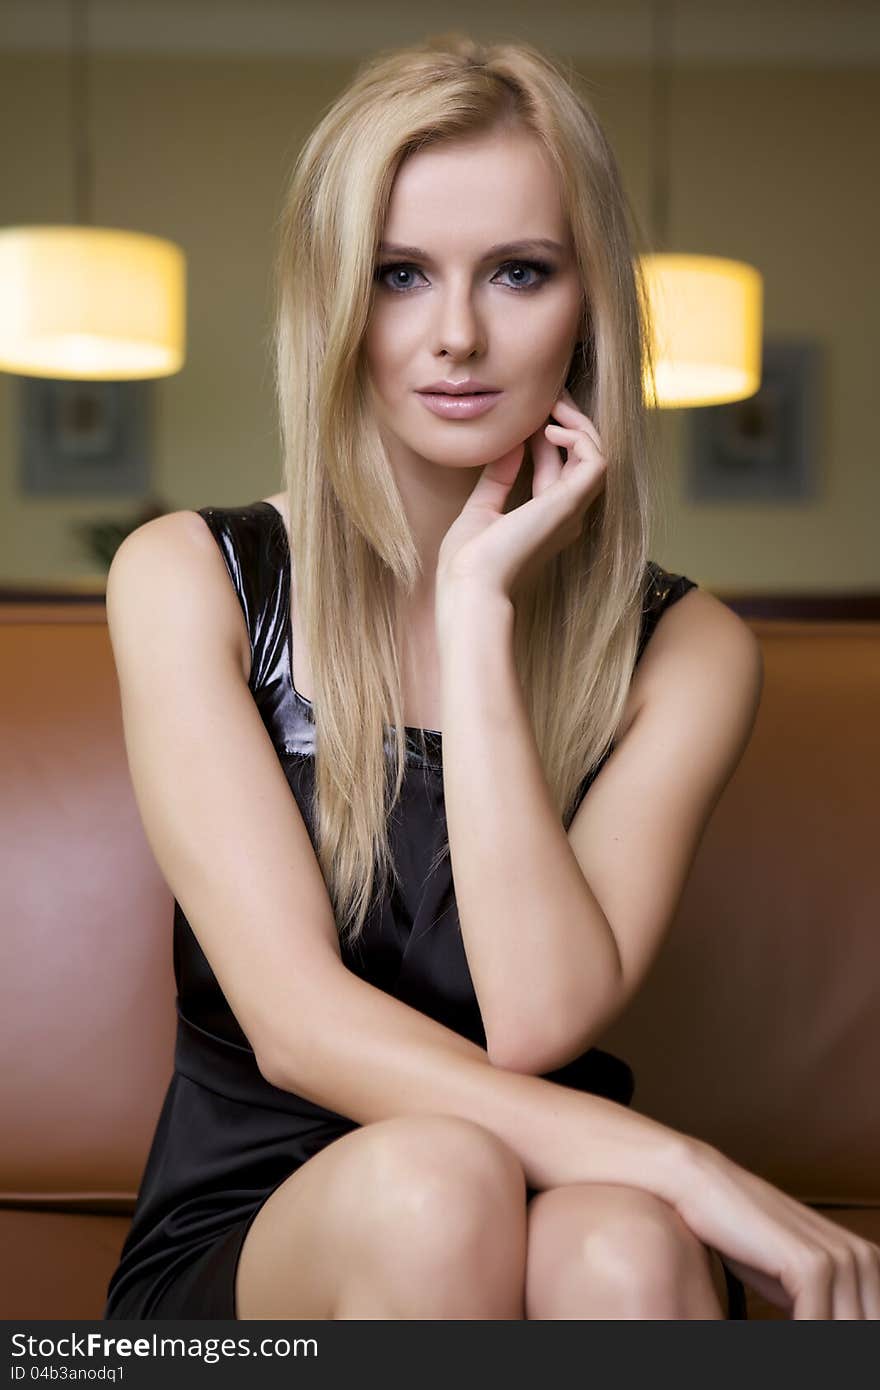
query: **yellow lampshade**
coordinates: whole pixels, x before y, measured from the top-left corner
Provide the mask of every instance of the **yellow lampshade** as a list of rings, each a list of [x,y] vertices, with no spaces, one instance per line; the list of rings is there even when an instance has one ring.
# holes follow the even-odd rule
[[[35,377],[112,380],[157,378],[179,372],[185,360],[186,257],[176,244],[155,236],[118,229],[63,226],[19,226],[0,229],[0,370]]]
[[[654,331],[656,398],[649,380],[645,381],[645,398],[650,405],[661,408],[706,406],[744,399],[756,393],[762,380],[763,276],[749,264],[724,258],[686,254],[658,253],[641,257]]]

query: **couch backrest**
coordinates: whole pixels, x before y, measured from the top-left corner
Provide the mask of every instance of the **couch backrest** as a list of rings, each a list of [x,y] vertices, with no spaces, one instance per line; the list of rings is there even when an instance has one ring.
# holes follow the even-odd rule
[[[805,1201],[880,1203],[880,983],[877,792],[880,763],[880,624],[752,621],[765,655],[765,692],[751,744],[707,827],[673,927],[640,994],[598,1043],[627,1058],[637,1075],[634,1108],[710,1143]],[[40,1200],[68,1208],[131,1209],[172,1066],[175,1023],[171,896],[146,841],[127,769],[118,692],[103,603],[85,604],[0,604],[0,722],[2,901],[0,1024],[2,1032],[0,1203]]]
[[[4,1064],[0,1081],[0,1112],[4,1117],[4,1140],[0,1154],[0,1201],[40,1195],[65,1206],[131,1204],[173,1064],[175,1015],[171,932],[173,900],[146,841],[128,773],[118,687],[103,604],[46,606],[0,605],[0,854],[2,858],[2,967],[0,971],[0,1024]]]

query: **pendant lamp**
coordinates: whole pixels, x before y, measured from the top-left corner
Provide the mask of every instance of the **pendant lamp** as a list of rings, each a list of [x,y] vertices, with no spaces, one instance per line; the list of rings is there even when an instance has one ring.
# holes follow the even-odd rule
[[[0,370],[15,374],[56,379],[132,380],[163,377],[180,371],[185,361],[186,263],[181,247],[160,237],[127,230],[92,226],[91,156],[88,147],[88,94],[85,54],[86,0],[72,0],[73,61],[72,69],[75,201],[75,225],[12,226],[0,229]]]
[[[663,57],[671,30],[671,2],[653,0],[652,138],[653,142],[653,242],[660,250],[640,257],[650,315],[655,363],[654,383],[645,375],[646,403],[658,409],[706,406],[741,400],[756,393],[762,381],[763,277],[753,266],[741,261],[715,256],[668,251],[668,148],[669,64]]]

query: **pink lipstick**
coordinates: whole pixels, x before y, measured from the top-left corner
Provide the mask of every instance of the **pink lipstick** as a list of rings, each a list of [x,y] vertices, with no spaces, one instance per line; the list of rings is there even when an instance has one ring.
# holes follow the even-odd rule
[[[417,392],[429,410],[438,415],[450,419],[470,419],[484,414],[495,405],[504,392],[498,391],[483,391],[470,394],[452,394],[428,392]]]

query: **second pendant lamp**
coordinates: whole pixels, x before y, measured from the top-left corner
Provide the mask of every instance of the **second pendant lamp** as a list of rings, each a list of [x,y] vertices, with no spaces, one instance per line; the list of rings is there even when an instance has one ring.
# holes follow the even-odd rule
[[[669,99],[672,4],[675,0],[653,0],[652,137],[653,155],[653,242],[657,250],[640,258],[648,301],[654,356],[654,380],[645,379],[645,402],[657,408],[677,408],[713,405],[744,399],[758,392],[762,380],[763,276],[749,263],[717,256],[668,251],[669,132]]]

